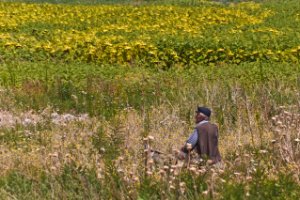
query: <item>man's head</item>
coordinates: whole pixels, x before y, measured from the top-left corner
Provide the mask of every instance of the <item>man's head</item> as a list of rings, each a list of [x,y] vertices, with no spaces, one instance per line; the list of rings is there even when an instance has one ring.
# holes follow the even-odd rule
[[[198,123],[204,120],[209,120],[209,118],[211,114],[211,110],[209,108],[203,107],[197,107],[195,118],[195,122]]]

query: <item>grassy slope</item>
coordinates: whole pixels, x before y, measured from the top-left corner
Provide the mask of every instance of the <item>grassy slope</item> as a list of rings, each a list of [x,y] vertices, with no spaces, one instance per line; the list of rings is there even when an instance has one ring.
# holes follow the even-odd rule
[[[70,6],[61,7],[57,5],[39,6],[23,6],[14,18],[10,18],[6,15],[2,18],[18,25],[3,25],[1,38],[3,38],[1,51],[3,60],[8,61],[22,60],[35,61],[43,60],[69,62],[83,61],[97,63],[118,63],[130,65],[145,65],[165,68],[174,67],[187,67],[194,64],[209,63],[237,63],[261,60],[268,62],[274,61],[299,63],[299,25],[297,15],[300,6],[295,2],[274,4],[266,3],[259,6],[252,4],[238,4],[234,6],[230,5],[204,3],[198,6],[182,7],[175,6],[171,8],[163,6],[157,7],[129,6],[122,10],[117,6],[106,7],[102,6],[93,7],[94,12],[105,13],[110,9],[109,14],[95,16],[90,7]],[[9,9],[16,9],[13,4],[2,4]],[[57,21],[56,12],[65,13]],[[282,6],[289,8],[288,12],[281,10]],[[27,15],[36,11],[39,10],[36,15]],[[78,11],[73,15],[73,8]],[[45,8],[50,11],[45,13]],[[186,12],[191,14],[187,17]],[[120,13],[124,17],[119,17]]]

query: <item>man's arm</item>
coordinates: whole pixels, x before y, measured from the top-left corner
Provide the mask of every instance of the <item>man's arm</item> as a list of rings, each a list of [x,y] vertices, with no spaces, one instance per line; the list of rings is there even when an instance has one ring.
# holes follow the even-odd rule
[[[190,136],[183,147],[181,149],[182,152],[186,153],[190,152],[189,151],[187,147],[187,144],[191,144],[192,150],[194,149],[198,142],[198,133],[196,128],[193,133]]]

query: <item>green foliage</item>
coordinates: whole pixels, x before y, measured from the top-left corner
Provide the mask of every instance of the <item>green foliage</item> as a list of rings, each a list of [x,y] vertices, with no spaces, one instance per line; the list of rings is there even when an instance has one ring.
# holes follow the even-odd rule
[[[162,192],[167,193],[167,187],[165,187],[164,183],[162,183],[150,177],[146,177],[143,181],[139,187],[138,191],[139,193],[139,198],[137,198],[142,200],[147,199],[153,199],[153,200],[162,198],[163,197]]]
[[[108,175],[105,180],[105,186],[96,176],[95,171],[91,170],[77,169],[71,165],[66,165],[61,175],[55,176],[40,172],[39,178],[35,180],[28,179],[21,172],[13,171],[5,176],[0,178],[0,186],[1,190],[0,195],[4,195],[3,191],[19,199],[59,199],[63,198],[82,199],[97,199],[99,194],[103,198],[112,198],[116,199],[123,198],[119,195],[130,197],[131,194],[125,188],[129,186],[123,181],[114,169],[108,171]],[[225,183],[223,183],[219,190],[221,199],[294,199],[298,199],[299,195],[299,185],[293,179],[291,175],[287,174],[280,174],[276,180],[270,179],[258,172],[254,177],[254,179],[246,188],[246,183],[235,183],[231,180],[227,178]],[[149,177],[142,180],[138,190],[138,199],[159,199],[165,197],[170,197],[175,199],[176,195],[176,191],[168,193],[168,186],[161,182]],[[181,181],[186,181],[187,187],[186,198],[191,199],[198,199],[207,188],[205,184],[205,177],[201,176],[196,177],[186,174],[181,176]]]
[[[200,176],[196,176],[190,172],[185,172],[181,174],[179,180],[182,182],[186,183],[186,194],[188,199],[198,199],[200,195],[201,197],[202,195],[202,193],[208,189],[207,180],[207,178],[206,174],[204,174]],[[179,190],[179,187],[177,186],[178,187],[177,190]]]
[[[14,72],[14,82],[7,81],[6,77],[11,69],[3,68],[0,74],[2,85],[14,89],[13,96],[16,106],[23,108],[29,107],[37,110],[41,110],[50,105],[62,112],[71,110],[81,113],[88,113],[93,116],[100,116],[110,119],[120,110],[131,106],[140,112],[145,112],[152,106],[157,106],[168,102],[181,105],[182,112],[181,117],[191,123],[189,112],[192,102],[204,104],[212,107],[217,111],[215,116],[220,125],[225,127],[227,123],[234,125],[237,121],[239,105],[247,98],[251,100],[259,111],[262,99],[267,100],[273,105],[268,112],[269,117],[275,105],[288,105],[297,103],[297,96],[295,92],[299,89],[299,77],[300,69],[298,65],[294,64],[265,63],[259,62],[236,65],[227,65],[229,64],[207,66],[201,65],[192,67],[188,70],[174,69],[164,71],[142,67],[136,68],[129,68],[125,66],[111,66],[107,65],[99,66],[91,64],[76,63],[68,64],[60,64],[40,62],[35,63],[25,62],[19,63],[10,63]],[[207,90],[213,91],[213,95],[207,99]],[[240,101],[235,98],[234,93],[239,94]],[[231,113],[225,117],[223,113]],[[215,85],[220,90],[214,90]],[[232,88],[238,88],[237,92]]]
[[[245,189],[245,185],[241,183],[236,183],[230,182],[226,184],[225,183],[222,187],[222,190],[221,199],[228,200],[226,199],[235,200],[244,199],[246,198]]]
[[[113,127],[112,134],[108,134],[100,127],[95,135],[94,134],[92,139],[94,147],[94,148],[99,151],[99,153],[103,154],[104,161],[108,163],[106,164],[111,164],[112,160],[114,160],[123,153],[123,148],[122,150],[121,144],[123,143],[123,139],[120,133],[121,129],[117,124],[116,127]]]
[[[0,182],[0,188],[4,189],[8,193],[9,193],[19,199],[26,199],[31,198],[30,195],[31,197],[30,193],[32,192],[33,186],[34,185],[33,180],[28,179],[27,177],[18,172],[14,172],[14,171],[9,174],[9,175],[5,177],[1,177]]]
[[[253,184],[250,185],[250,189],[249,193],[252,198],[259,199],[297,199],[299,196],[299,185],[295,182],[290,174],[280,174],[278,178],[274,180],[269,180],[263,175],[258,172],[253,183]]]

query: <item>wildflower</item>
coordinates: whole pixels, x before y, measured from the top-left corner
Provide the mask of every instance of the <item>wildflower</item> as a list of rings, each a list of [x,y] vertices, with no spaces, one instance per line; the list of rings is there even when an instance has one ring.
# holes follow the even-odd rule
[[[81,94],[86,95],[87,93],[87,92],[82,90],[81,93]]]
[[[149,176],[153,174],[151,171],[147,171],[148,172],[146,172],[148,176],[149,174]]]
[[[71,121],[75,119],[75,116],[70,114],[65,114],[62,116],[63,120],[68,122]]]
[[[172,170],[173,169],[176,169],[177,167],[177,165],[171,165]]]
[[[250,156],[250,155],[246,153],[245,152],[244,157],[249,158]]]
[[[154,139],[154,137],[150,135],[149,134],[148,139],[151,141],[155,140]]]
[[[154,163],[153,159],[149,159],[148,162],[149,165],[152,165]]]
[[[25,130],[24,133],[26,137],[31,137],[32,135],[32,134],[29,130]]]
[[[184,187],[180,187],[180,193],[183,194],[185,193],[185,188]]]
[[[26,126],[32,124],[33,122],[31,119],[27,118],[25,119],[24,120],[23,125]]]
[[[186,183],[184,182],[180,182],[179,185],[181,187],[185,187],[186,185]]]
[[[185,186],[186,186],[185,182],[180,182],[179,187],[180,185],[180,191],[183,195],[185,192]]]
[[[221,178],[220,180],[222,183],[226,183],[226,180],[225,180]]]
[[[199,169],[198,171],[200,174],[204,174],[206,171],[206,169],[202,168],[204,169]]]
[[[206,190],[201,193],[204,195],[208,195],[208,190]]]
[[[51,153],[47,155],[50,157],[58,157],[58,153],[56,152],[55,151],[52,155]]]
[[[50,170],[55,171],[58,169],[54,166],[53,165],[50,169]]]
[[[59,114],[55,112],[51,114],[51,118],[54,119],[55,119],[59,118]]]
[[[191,167],[188,169],[192,172],[196,172],[196,168],[195,167]]]
[[[280,133],[282,131],[278,128],[277,127],[274,131],[277,133]]]
[[[261,149],[263,150],[259,150],[259,153],[264,154],[268,152],[269,151],[265,150]]]
[[[179,174],[180,173],[176,170],[175,172],[174,170],[174,176],[178,176]]]
[[[64,133],[61,137],[62,140],[65,140],[66,138],[66,133]]]
[[[159,169],[159,174],[164,175],[167,173],[165,171],[161,169],[160,171]]]
[[[106,151],[104,147],[101,147],[100,150],[100,152],[105,153],[105,151]]]
[[[239,176],[242,174],[238,172],[234,172],[234,175]]]
[[[138,182],[139,180],[140,179],[136,176],[134,176],[133,179],[134,182]]]
[[[103,177],[101,173],[97,173],[97,177],[98,179],[102,179]]]
[[[77,102],[78,101],[78,97],[76,95],[72,94],[71,97],[73,100]]]

